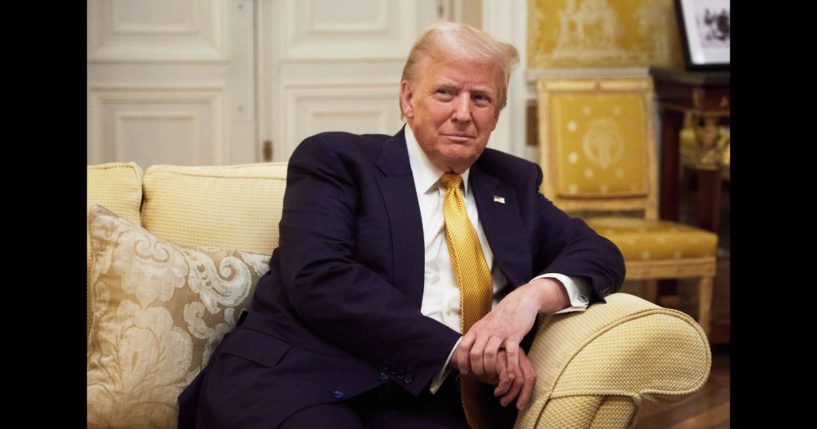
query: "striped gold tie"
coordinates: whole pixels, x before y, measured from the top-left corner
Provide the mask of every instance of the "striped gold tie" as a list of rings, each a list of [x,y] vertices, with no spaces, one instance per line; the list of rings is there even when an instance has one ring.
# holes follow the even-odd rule
[[[464,335],[471,326],[491,310],[492,294],[492,278],[484,257],[477,233],[467,215],[463,196],[461,191],[462,177],[454,173],[446,173],[440,178],[440,182],[446,189],[443,205],[447,246],[454,275],[460,292],[461,326]],[[461,398],[466,417],[471,428],[490,428],[486,399],[480,392],[481,383],[469,376],[460,375]]]

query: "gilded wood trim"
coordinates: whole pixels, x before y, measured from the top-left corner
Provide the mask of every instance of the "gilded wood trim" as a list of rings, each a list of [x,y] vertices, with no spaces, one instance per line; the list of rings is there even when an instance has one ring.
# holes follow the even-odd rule
[[[670,278],[703,277],[714,277],[716,270],[716,257],[709,257],[707,258],[681,259],[650,261],[625,261],[627,280],[640,280]]]

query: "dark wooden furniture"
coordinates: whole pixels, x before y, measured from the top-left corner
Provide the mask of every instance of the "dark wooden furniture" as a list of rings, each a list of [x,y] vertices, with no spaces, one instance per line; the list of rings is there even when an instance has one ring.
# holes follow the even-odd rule
[[[719,221],[721,182],[724,173],[718,146],[719,125],[729,120],[730,112],[730,72],[726,71],[712,72],[692,71],[658,68],[651,68],[650,73],[653,79],[661,121],[661,166],[660,219],[679,221],[679,176],[681,165],[679,146],[679,132],[682,127],[685,114],[690,113],[697,128],[698,153],[692,166],[697,174],[699,195],[698,206],[698,225],[713,232],[718,232]]]

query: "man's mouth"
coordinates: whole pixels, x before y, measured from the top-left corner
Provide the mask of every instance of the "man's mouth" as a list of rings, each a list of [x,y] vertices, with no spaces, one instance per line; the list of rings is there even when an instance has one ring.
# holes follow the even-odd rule
[[[445,133],[442,135],[447,138],[456,142],[465,142],[474,138],[475,137],[466,133]]]

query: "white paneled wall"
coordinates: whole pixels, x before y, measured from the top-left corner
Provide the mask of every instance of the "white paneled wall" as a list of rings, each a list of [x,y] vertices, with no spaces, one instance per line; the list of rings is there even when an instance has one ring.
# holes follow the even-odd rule
[[[283,86],[286,95],[285,106],[282,112],[287,135],[293,137],[285,141],[291,143],[283,149],[290,154],[300,140],[318,132],[340,130],[355,133],[374,133],[393,134],[399,129],[401,123],[394,82],[382,83],[336,84],[328,83],[298,84],[290,83]]]
[[[229,157],[224,139],[224,87],[204,88],[190,88],[132,87],[117,86],[107,87],[96,86],[89,94],[89,141],[102,143],[89,145],[89,159],[95,163],[114,161],[136,161],[143,166],[155,164],[223,164]]]
[[[87,162],[135,161],[144,168],[153,164],[225,164],[257,161],[258,155],[255,116],[254,47],[254,1],[248,0],[88,0],[87,11],[88,133]]]
[[[88,28],[88,162],[135,161],[144,168],[153,164],[237,164],[263,161],[263,143],[270,142],[273,161],[286,161],[302,138],[323,131],[394,134],[402,124],[398,104],[400,74],[410,47],[420,32],[440,18],[469,16],[464,8],[480,7],[483,21],[500,39],[524,43],[511,19],[525,16],[525,0],[516,0],[506,3],[496,0],[176,0],[87,0]],[[522,113],[516,105],[504,111],[493,147],[517,153],[524,149],[517,127],[525,123],[508,117]]]
[[[259,13],[261,81],[259,112],[267,118],[268,127],[261,125],[261,135],[273,142],[273,160],[286,160],[302,138],[324,131],[394,134],[402,125],[398,104],[399,81],[405,59],[418,33],[437,19],[439,3],[435,0],[361,0],[340,2],[328,0],[282,0],[261,3]]]
[[[221,1],[192,0],[89,0],[88,5],[88,59],[94,62],[192,62],[213,61],[222,62],[228,60],[225,3]]]

